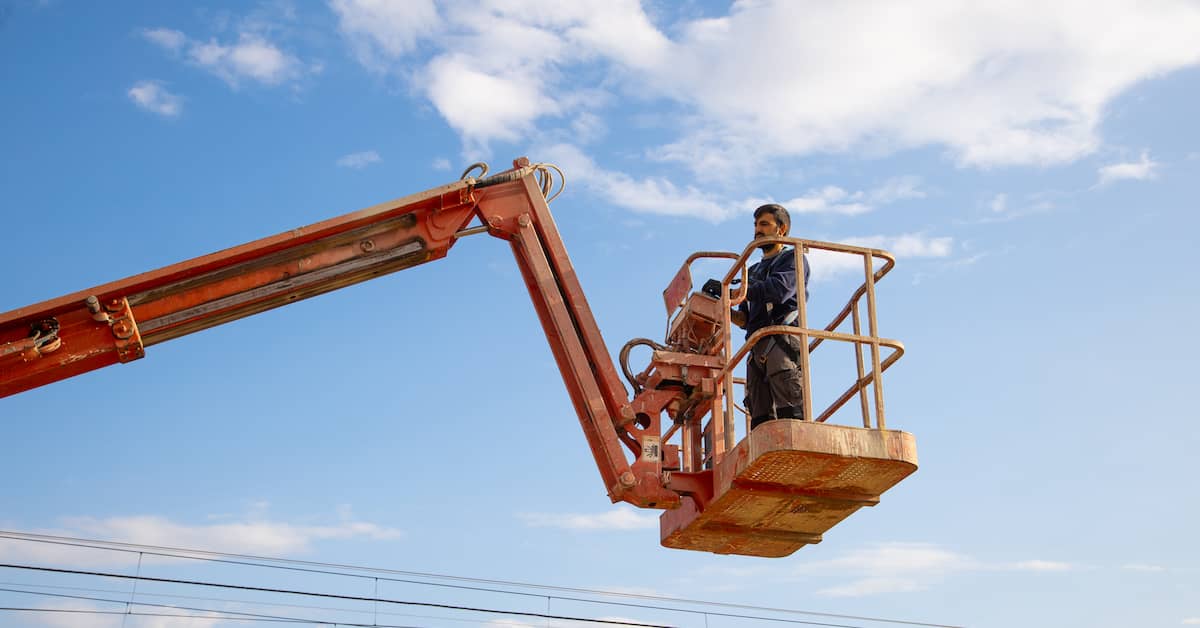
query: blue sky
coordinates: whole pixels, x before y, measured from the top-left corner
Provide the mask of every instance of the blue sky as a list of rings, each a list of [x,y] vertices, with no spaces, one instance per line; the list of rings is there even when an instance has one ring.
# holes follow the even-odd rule
[[[660,291],[692,250],[740,250],[752,236],[750,210],[765,199],[790,207],[796,236],[888,248],[900,263],[880,287],[881,334],[904,341],[909,351],[885,378],[889,426],[916,434],[922,469],[883,498],[788,559],[768,560],[679,552],[659,547],[656,514],[609,504],[506,244],[481,235],[460,241],[447,259],[156,347],[142,360],[0,400],[6,436],[0,463],[0,529],[970,626],[1200,626],[1200,511],[1193,459],[1199,445],[1192,370],[1200,302],[1190,254],[1200,190],[1200,5],[1194,2],[832,3],[577,2],[562,6],[517,1],[100,3],[19,0],[0,3],[0,213],[5,219],[0,309],[7,311],[447,183],[479,158],[499,169],[521,154],[562,166],[568,185],[552,209],[611,351],[633,336],[659,337],[664,327]],[[845,303],[854,277],[839,259],[814,259],[812,315],[824,322]],[[0,540],[2,561],[131,570],[130,561]],[[118,625],[37,614],[3,617],[4,625]],[[1,605],[59,604],[8,594]]]

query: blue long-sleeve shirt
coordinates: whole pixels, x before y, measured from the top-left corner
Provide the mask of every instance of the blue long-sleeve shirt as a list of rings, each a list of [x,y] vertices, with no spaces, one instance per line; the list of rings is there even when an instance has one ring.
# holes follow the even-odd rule
[[[786,248],[779,253],[763,260],[749,267],[748,274],[747,298],[739,306],[739,310],[746,314],[746,324],[745,328],[747,337],[760,328],[772,325],[783,324],[788,315],[797,310],[795,266],[795,254],[792,248]],[[810,272],[807,256],[803,256],[804,280],[806,299],[808,294],[807,286]]]

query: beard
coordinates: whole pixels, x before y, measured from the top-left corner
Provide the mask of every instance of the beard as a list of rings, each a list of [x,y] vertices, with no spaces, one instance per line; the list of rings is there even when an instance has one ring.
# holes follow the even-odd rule
[[[764,242],[764,243],[757,245],[761,252],[766,253],[770,252],[778,247],[783,246],[776,242]],[[756,236],[756,239],[761,239],[767,236]]]

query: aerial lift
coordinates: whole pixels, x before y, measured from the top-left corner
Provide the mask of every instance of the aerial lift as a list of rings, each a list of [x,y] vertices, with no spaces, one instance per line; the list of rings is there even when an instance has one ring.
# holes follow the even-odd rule
[[[917,469],[913,435],[885,428],[881,374],[903,354],[903,344],[877,335],[875,284],[894,267],[894,259],[885,251],[793,238],[773,238],[794,247],[790,255],[820,249],[860,256],[865,280],[826,328],[809,328],[804,288],[798,289],[798,323],[759,329],[736,348],[730,330],[730,309],[743,301],[748,259],[762,239],[738,253],[702,252],[689,256],[663,293],[668,325],[664,343],[634,338],[620,350],[621,368],[633,389],[632,399],[621,382],[549,210],[556,172],[561,193],[562,173],[557,167],[519,158],[509,170],[488,177],[487,165],[475,164],[457,182],[163,268],[0,314],[0,398],[110,365],[141,359],[148,347],[273,308],[444,257],[460,238],[484,232],[509,242],[610,499],[664,511],[660,518],[661,542],[665,547],[778,558],[821,539],[823,533],[863,506],[875,506],[881,494]],[[805,419],[766,422],[737,441],[737,420],[748,421],[734,400],[735,370],[755,341],[774,333],[800,336]],[[818,415],[812,412],[810,354],[827,340],[852,344],[858,373],[849,387]],[[691,264],[706,257],[730,260],[727,275],[693,292]],[[859,400],[863,427],[824,423],[855,396]],[[642,344],[653,348],[649,365],[637,375],[628,366],[630,350]],[[863,330],[861,307],[865,298],[867,329]],[[837,332],[850,319],[852,330]]]

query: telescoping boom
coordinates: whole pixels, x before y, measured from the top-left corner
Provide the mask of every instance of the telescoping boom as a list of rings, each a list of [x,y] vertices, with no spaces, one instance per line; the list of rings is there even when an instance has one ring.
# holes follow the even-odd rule
[[[148,347],[244,317],[444,257],[461,237],[484,232],[509,242],[610,500],[663,510],[660,539],[666,547],[758,556],[785,556],[812,542],[855,510],[878,503],[879,495],[916,470],[915,439],[908,433],[885,429],[881,374],[904,353],[900,342],[878,337],[874,286],[895,264],[885,251],[789,238],[797,256],[806,250],[831,250],[861,257],[865,280],[833,322],[821,329],[809,328],[802,288],[797,325],[767,327],[737,348],[730,333],[730,309],[746,297],[735,286],[744,277],[754,242],[739,254],[704,252],[689,257],[664,290],[669,332],[662,343],[640,338],[628,342],[620,352],[621,369],[633,390],[631,398],[607,348],[549,210],[557,167],[520,158],[508,170],[489,177],[486,165],[473,165],[459,181],[191,260],[0,314],[0,398],[111,365],[143,358]],[[801,337],[806,420],[775,420],[749,432],[734,398],[735,370],[755,341],[773,333]],[[827,340],[852,344],[857,371],[849,387],[819,414],[813,414],[809,355]],[[717,289],[693,293],[690,266],[696,259],[728,258],[731,267]],[[852,427],[824,422],[857,396],[864,426]],[[635,376],[628,365],[629,350],[639,344],[653,347],[650,365]],[[837,331],[850,320],[852,331]],[[865,300],[867,329],[861,323]]]

